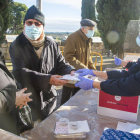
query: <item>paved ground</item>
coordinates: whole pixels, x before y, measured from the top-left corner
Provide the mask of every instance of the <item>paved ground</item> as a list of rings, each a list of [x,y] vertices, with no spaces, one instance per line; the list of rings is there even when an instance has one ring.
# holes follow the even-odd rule
[[[103,61],[103,70],[105,70],[107,68],[113,68],[120,69],[123,67],[117,66],[116,66],[114,62],[114,58],[110,56],[111,57],[107,57],[105,54],[103,57],[102,55]],[[58,106],[57,104],[58,108],[60,106],[62,91],[62,86],[58,86],[60,87],[56,87],[56,89],[58,93]],[[98,61],[97,65],[96,69],[97,67],[97,70],[100,70],[100,61],[101,63],[100,57],[97,57],[97,63]],[[95,57],[93,57],[93,63],[95,61]]]

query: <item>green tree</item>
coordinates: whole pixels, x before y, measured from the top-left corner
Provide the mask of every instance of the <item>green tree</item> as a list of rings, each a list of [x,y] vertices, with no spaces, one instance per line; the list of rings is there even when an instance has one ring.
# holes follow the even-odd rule
[[[9,4],[13,1],[11,0],[0,0],[0,44],[3,43],[3,42],[5,38],[5,33],[8,27],[9,23]]]
[[[140,16],[140,0],[98,0],[96,7],[98,14],[98,29],[100,33],[102,40],[103,41],[106,48],[111,49],[113,53],[118,53],[118,57],[121,58],[123,58],[123,46],[125,38],[127,26],[130,20],[138,20]]]
[[[20,34],[23,30],[24,25],[23,22],[26,12],[28,9],[28,7],[24,4],[16,2],[13,2],[10,6],[10,23],[8,32],[12,34]]]
[[[100,37],[100,31],[99,33],[98,29],[96,29],[94,35],[94,37]]]
[[[94,21],[96,21],[95,14],[95,0],[82,0],[82,4],[81,13],[82,19],[90,19]]]

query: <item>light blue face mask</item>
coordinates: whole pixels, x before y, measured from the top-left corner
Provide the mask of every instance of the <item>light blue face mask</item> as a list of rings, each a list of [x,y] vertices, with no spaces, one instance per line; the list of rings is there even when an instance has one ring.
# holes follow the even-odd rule
[[[140,45],[140,35],[136,38],[136,42],[139,47]]]
[[[94,34],[94,30],[86,30],[88,31],[86,35],[88,38],[92,38]]]
[[[42,32],[42,27],[38,27],[33,24],[30,26],[25,25],[25,34],[29,39],[33,40],[37,40],[40,36]]]

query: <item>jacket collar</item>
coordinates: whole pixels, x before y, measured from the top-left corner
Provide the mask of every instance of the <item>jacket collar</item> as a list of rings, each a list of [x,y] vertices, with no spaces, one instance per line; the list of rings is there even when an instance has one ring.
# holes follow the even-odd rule
[[[83,41],[84,39],[84,41],[89,43],[92,42],[92,38],[88,38],[82,31],[80,28],[78,31]]]

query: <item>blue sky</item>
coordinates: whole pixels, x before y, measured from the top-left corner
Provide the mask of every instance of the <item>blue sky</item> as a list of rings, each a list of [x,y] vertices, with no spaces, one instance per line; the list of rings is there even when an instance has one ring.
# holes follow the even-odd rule
[[[45,32],[73,32],[79,29],[80,28],[81,12],[81,6],[82,0],[42,0],[42,11],[45,16],[45,29],[44,27]],[[21,3],[26,4],[28,8],[33,5],[36,5],[36,0],[14,0],[14,2],[18,2]]]

